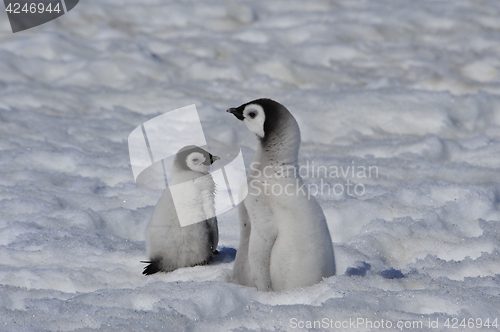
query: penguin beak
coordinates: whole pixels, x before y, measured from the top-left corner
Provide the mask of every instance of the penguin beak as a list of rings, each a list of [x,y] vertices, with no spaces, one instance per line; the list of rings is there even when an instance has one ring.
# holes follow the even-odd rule
[[[242,120],[244,119],[243,112],[242,110],[238,110],[237,108],[230,108],[226,111],[229,113],[232,113],[234,116],[240,120]]]
[[[212,165],[215,161],[220,160],[220,157],[212,155],[211,156],[210,160],[211,158],[211,160]]]

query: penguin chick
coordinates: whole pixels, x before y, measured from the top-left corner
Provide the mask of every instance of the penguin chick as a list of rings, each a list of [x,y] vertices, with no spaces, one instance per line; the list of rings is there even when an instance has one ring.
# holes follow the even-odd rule
[[[236,256],[233,271],[233,282],[241,285],[252,286],[264,291],[280,291],[301,286],[309,286],[335,274],[335,265],[333,247],[325,216],[320,205],[309,193],[298,171],[298,154],[300,143],[300,130],[294,117],[284,106],[270,99],[260,99],[226,110],[243,122],[249,130],[256,134],[259,144],[247,177],[248,194],[239,206],[240,230],[240,243]]]
[[[206,264],[212,260],[218,244],[218,229],[214,203],[215,189],[215,184],[212,177],[208,172],[212,163],[220,158],[196,146],[192,145],[183,148],[177,152],[173,163],[171,181],[168,188],[164,191],[155,209],[152,219],[148,225],[146,232],[146,244],[149,261],[143,261],[150,264],[144,268],[143,274],[148,275],[161,271],[169,272],[179,268]],[[175,192],[174,198],[171,189],[176,185],[181,185],[183,190]],[[183,219],[193,223],[182,227],[180,221],[181,214]]]

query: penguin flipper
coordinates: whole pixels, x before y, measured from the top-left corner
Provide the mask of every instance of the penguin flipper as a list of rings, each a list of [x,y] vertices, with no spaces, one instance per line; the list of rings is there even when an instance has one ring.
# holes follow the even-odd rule
[[[239,212],[240,228],[240,243],[236,253],[233,269],[233,273],[232,282],[238,284],[251,287],[255,285],[251,279],[251,272],[250,267],[248,261],[249,241],[251,232],[251,224],[249,215],[245,206],[244,201],[238,205]]]
[[[218,245],[218,222],[216,217],[214,217],[206,220],[207,223],[209,228],[209,239],[211,246],[212,251],[215,253]]]
[[[156,273],[162,271],[161,266],[161,260],[157,259],[156,260],[148,261],[140,261],[143,263],[148,263],[150,264],[146,266],[143,271],[142,274],[147,275],[151,275]]]

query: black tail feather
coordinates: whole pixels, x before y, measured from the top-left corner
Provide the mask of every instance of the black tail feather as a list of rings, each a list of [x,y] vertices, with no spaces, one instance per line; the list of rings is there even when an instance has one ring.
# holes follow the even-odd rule
[[[151,261],[140,261],[143,263],[148,263],[150,264],[146,266],[143,271],[142,274],[147,275],[151,275],[161,271],[160,260],[155,260]]]
[[[162,259],[160,258],[156,258],[158,259],[153,259],[149,261],[141,261],[141,263],[145,263],[148,264],[144,269],[142,273],[142,274],[146,275],[150,275],[154,274],[158,272],[170,272],[180,267],[179,266],[172,268],[169,269],[164,266],[166,264],[162,264]],[[216,255],[220,253],[216,250],[215,250],[208,258],[198,263],[190,265],[188,266],[195,266],[206,265],[213,261],[214,259],[213,255]],[[187,266],[180,266],[183,267],[189,267]]]

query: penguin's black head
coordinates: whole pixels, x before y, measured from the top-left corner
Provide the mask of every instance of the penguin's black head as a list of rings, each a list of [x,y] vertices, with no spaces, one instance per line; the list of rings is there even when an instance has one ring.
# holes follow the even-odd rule
[[[285,107],[277,102],[270,99],[263,98],[252,101],[235,108],[228,109],[227,112],[232,113],[235,117],[244,122],[246,126],[262,140],[266,138],[269,133],[273,132],[277,125],[280,117],[284,116],[284,112],[288,113]]]
[[[210,165],[220,158],[211,154],[207,151],[197,146],[191,145],[183,148],[177,152],[174,163],[176,163],[181,169],[194,171],[204,173],[209,173]]]

